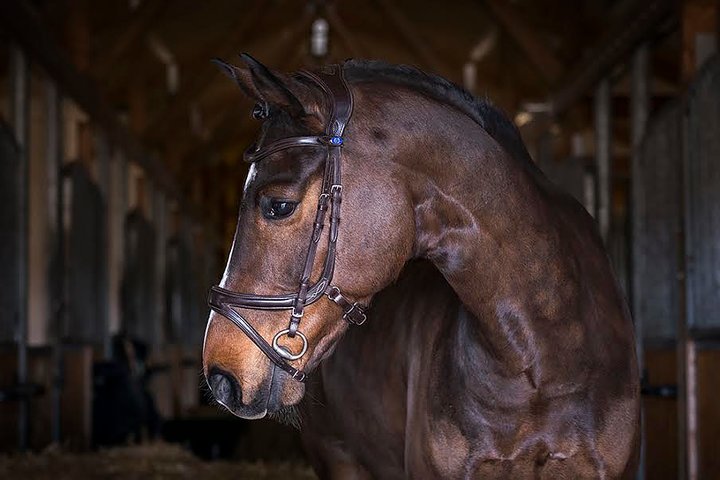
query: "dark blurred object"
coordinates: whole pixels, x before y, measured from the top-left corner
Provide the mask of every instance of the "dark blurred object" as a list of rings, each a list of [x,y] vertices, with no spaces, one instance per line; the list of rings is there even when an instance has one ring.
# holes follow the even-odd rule
[[[124,328],[132,338],[151,344],[157,341],[159,332],[154,327],[156,322],[148,320],[148,316],[156,312],[156,264],[155,255],[156,235],[154,227],[144,215],[142,208],[138,207],[130,212],[125,219],[124,242],[125,247],[124,258],[125,263],[121,287],[122,317]]]
[[[198,409],[185,418],[171,420],[162,424],[163,439],[168,442],[180,443],[199,457],[208,460],[228,459],[255,462],[261,461],[271,463],[291,461],[301,463],[305,463],[305,455],[298,430],[281,424],[274,420],[268,419],[250,421],[237,418],[214,407],[205,406]]]
[[[139,442],[147,438],[154,439],[160,434],[161,421],[153,398],[148,388],[148,381],[152,372],[146,368],[147,354],[147,346],[142,342],[132,339],[123,333],[113,337],[113,356],[111,361],[99,362],[94,365],[93,372],[94,397],[93,406],[93,445],[98,446],[120,445],[130,442]]]
[[[162,430],[163,439],[169,442],[182,444],[200,458],[207,460],[227,459],[233,458],[237,444],[248,429],[247,421],[222,416],[208,417],[204,416],[194,418],[174,419],[164,423]]]

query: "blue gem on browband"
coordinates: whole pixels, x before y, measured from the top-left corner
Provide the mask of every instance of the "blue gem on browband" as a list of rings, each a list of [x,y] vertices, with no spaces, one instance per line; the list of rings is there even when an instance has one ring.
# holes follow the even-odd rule
[[[343,138],[339,136],[331,136],[329,140],[330,144],[337,146],[339,146],[343,145]]]

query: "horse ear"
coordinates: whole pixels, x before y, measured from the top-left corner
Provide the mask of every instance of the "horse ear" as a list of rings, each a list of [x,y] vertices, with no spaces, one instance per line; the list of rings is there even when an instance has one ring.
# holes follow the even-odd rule
[[[241,68],[218,58],[214,58],[210,61],[220,67],[223,72],[230,78],[236,82],[246,96],[256,101],[261,102],[265,101],[260,93],[255,86],[249,68]]]
[[[290,90],[284,81],[273,73],[264,65],[247,53],[243,53],[239,56],[249,68],[251,77],[256,90],[260,93],[262,100],[273,106],[286,110],[293,116],[298,116],[304,113],[304,109],[301,102],[298,99]]]
[[[219,66],[227,76],[236,82],[248,97],[258,102],[266,103],[271,106],[288,111],[292,116],[300,116],[305,112],[302,104],[281,79],[267,68],[248,54],[244,53],[240,55],[245,64],[245,68],[237,66],[216,58],[211,61]]]

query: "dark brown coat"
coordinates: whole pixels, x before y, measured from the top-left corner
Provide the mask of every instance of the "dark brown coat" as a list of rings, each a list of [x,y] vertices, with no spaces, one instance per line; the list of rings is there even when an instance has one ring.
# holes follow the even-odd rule
[[[322,478],[631,478],[635,467],[639,442],[639,385],[631,319],[592,219],[578,203],[554,188],[529,160],[514,128],[489,105],[464,97],[461,91],[440,80],[401,68],[354,62],[346,66],[355,100],[355,112],[347,128],[342,162],[344,197],[335,281],[351,299],[367,302],[380,293],[365,326],[347,333],[336,305],[322,301],[308,308],[302,326],[311,347],[297,365],[315,373],[305,387],[278,370],[228,321],[214,314],[209,319],[204,352],[205,371],[223,370],[233,378],[237,401],[228,407],[241,417],[255,418],[301,402],[304,437],[313,462]],[[231,290],[258,293],[284,293],[295,289],[320,183],[321,156],[289,150],[253,166],[243,199],[237,231],[222,285]],[[274,113],[264,125],[260,142],[322,130],[329,106],[320,93],[297,78],[276,76],[250,61],[250,67],[230,70],[246,92],[259,101],[269,102]],[[296,211],[289,219],[269,221],[259,214],[260,199],[268,196],[299,201]],[[284,313],[252,312],[248,317],[268,339],[287,321]]]

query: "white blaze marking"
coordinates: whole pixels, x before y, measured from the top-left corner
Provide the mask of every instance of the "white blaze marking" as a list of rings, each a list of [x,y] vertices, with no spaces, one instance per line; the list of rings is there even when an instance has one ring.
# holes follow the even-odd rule
[[[249,171],[245,181],[243,193],[243,197],[245,196],[249,187],[255,179],[257,172],[256,164],[252,163],[249,169]]]
[[[233,243],[230,251],[225,269],[221,280],[219,284],[220,288],[227,288],[227,283],[229,276],[230,264],[233,257],[233,252],[235,248],[235,241],[233,238]],[[243,187],[243,198],[244,198],[249,187],[255,179],[257,172],[256,164],[251,164],[251,165]],[[214,311],[211,311],[206,326],[204,343],[206,339],[210,324],[214,316],[216,315]]]

